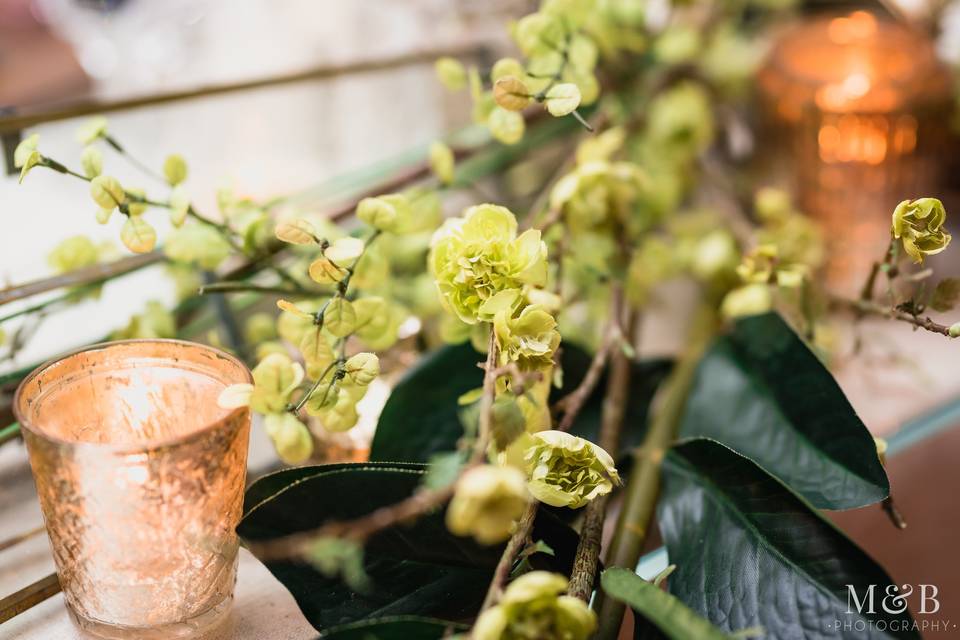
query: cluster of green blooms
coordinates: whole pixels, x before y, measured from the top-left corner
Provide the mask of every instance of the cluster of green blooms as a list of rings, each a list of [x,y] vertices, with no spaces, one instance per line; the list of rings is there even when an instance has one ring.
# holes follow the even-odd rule
[[[587,640],[595,630],[597,624],[596,615],[586,603],[577,598],[563,594],[568,586],[567,579],[559,574],[542,571],[533,571],[521,576],[508,585],[499,603],[481,614],[473,628],[471,637],[475,640],[522,640],[535,638],[539,640]]]
[[[33,134],[22,141],[15,151],[15,165],[21,169],[20,181],[36,166],[46,167],[57,172],[69,174],[88,181],[90,197],[97,206],[95,217],[98,223],[105,225],[109,223],[115,211],[119,211],[124,219],[120,232],[121,242],[133,253],[145,253],[153,250],[157,243],[157,231],[143,216],[152,207],[162,207],[168,209],[171,225],[175,228],[165,242],[165,252],[172,261],[198,266],[204,269],[214,269],[231,253],[232,247],[226,235],[236,232],[228,226],[219,228],[205,222],[198,221],[184,225],[192,209],[183,185],[188,175],[188,167],[182,156],[175,154],[168,156],[163,163],[162,176],[170,188],[167,201],[156,201],[149,199],[143,190],[122,185],[117,178],[103,173],[105,159],[99,146],[102,142],[122,155],[126,153],[109,132],[106,118],[94,117],[78,130],[77,139],[84,146],[79,159],[82,172],[72,171],[59,162],[42,154],[38,149],[39,135]],[[244,238],[246,249],[250,225],[246,224],[237,234]],[[265,223],[265,213],[260,217],[262,229]]]
[[[905,200],[898,204],[892,215],[892,234],[895,239],[901,240],[905,253],[916,263],[922,263],[925,257],[939,253],[948,247],[952,236],[943,229],[946,217],[945,208],[939,199],[927,197],[911,201]]]
[[[642,198],[646,192],[647,176],[635,162],[614,161],[610,158],[621,148],[625,137],[623,129],[612,128],[578,147],[575,169],[557,182],[550,194],[550,205],[553,210],[562,212],[567,230],[577,238],[585,234],[596,234],[606,237],[612,237],[619,232],[635,236],[652,225],[654,212],[642,206]]]
[[[549,504],[577,508],[610,491],[619,478],[609,455],[594,444],[563,432],[549,431],[551,423],[547,402],[560,335],[553,312],[559,306],[557,297],[541,289],[547,284],[547,250],[538,230],[528,230],[517,236],[517,221],[511,212],[503,207],[488,204],[470,207],[461,218],[450,219],[434,235],[428,262],[443,304],[464,326],[478,327],[483,338],[492,336],[498,355],[495,365],[531,376],[521,392],[513,375],[499,375],[491,411],[491,447],[499,453],[495,463],[473,467],[460,476],[447,516],[448,528],[459,535],[471,535],[484,545],[506,540],[532,496]],[[483,390],[477,389],[462,396],[461,404],[476,406]]]
[[[426,249],[418,238],[428,234],[440,219],[438,203],[430,197],[416,194],[389,194],[362,200],[357,206],[357,218],[373,228],[366,238],[349,235],[325,220],[299,216],[277,223],[273,230],[276,238],[291,245],[297,258],[292,272],[305,274],[298,280],[304,288],[318,289],[318,297],[295,301],[280,299],[277,304],[281,312],[275,324],[268,315],[251,316],[246,330],[252,342],[257,343],[260,362],[254,369],[254,384],[230,386],[221,397],[222,407],[248,406],[266,416],[265,426],[282,459],[290,463],[301,463],[313,453],[313,436],[298,414],[302,408],[325,432],[349,431],[359,420],[357,406],[380,373],[379,357],[369,350],[347,355],[348,341],[360,343],[373,351],[387,349],[398,340],[398,328],[409,313],[389,297],[394,257],[402,264],[405,249],[422,258]],[[402,242],[404,238],[412,239],[412,248]],[[352,289],[361,289],[365,294],[358,297]],[[305,380],[311,383],[306,391],[301,387]],[[298,362],[290,356],[295,349]]]
[[[442,58],[436,62],[437,75],[448,89],[455,91],[469,87],[474,106],[473,117],[477,123],[485,124],[496,139],[506,144],[515,144],[523,138],[526,124],[521,112],[532,103],[541,103],[551,115],[558,117],[574,113],[579,106],[593,104],[599,96],[599,83],[594,72],[599,56],[597,29],[601,13],[597,9],[595,0],[545,0],[538,11],[520,19],[512,26],[512,36],[525,61],[509,57],[498,60],[490,71],[487,86],[476,66],[467,68],[454,58]]]

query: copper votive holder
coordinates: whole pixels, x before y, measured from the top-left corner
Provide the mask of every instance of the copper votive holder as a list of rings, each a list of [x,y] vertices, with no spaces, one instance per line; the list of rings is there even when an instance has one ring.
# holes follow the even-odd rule
[[[220,625],[229,613],[236,576],[238,542],[235,530],[241,515],[251,414],[247,408],[221,409],[216,400],[224,386],[252,381],[248,369],[235,358],[208,346],[173,340],[132,340],[92,346],[37,368],[21,383],[14,400],[14,410],[21,425],[67,609],[80,628],[103,638],[195,638]]]

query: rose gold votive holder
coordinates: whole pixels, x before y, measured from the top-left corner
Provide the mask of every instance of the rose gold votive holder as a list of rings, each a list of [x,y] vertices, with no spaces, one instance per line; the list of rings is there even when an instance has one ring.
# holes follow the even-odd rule
[[[241,515],[251,414],[247,408],[221,409],[216,402],[221,390],[230,384],[251,382],[249,371],[234,357],[207,346],[174,340],[132,340],[92,346],[37,368],[21,383],[13,407],[23,432],[59,578],[69,612],[80,628],[101,637],[118,639],[193,638],[217,627],[228,616],[236,578],[238,541],[235,530]]]

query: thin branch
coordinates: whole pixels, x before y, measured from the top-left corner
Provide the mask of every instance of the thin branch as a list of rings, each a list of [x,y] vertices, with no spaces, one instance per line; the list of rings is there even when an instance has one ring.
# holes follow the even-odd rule
[[[9,620],[19,614],[60,592],[61,587],[56,573],[53,573],[4,598],[0,599],[0,624]]]
[[[156,250],[148,253],[132,255],[112,262],[94,265],[55,276],[40,279],[0,290],[0,306],[8,303],[42,293],[61,288],[100,283],[109,279],[130,273],[165,259],[162,251]]]
[[[294,297],[317,297],[331,294],[330,292],[309,290],[304,288],[293,289],[289,287],[259,285],[242,281],[221,281],[203,285],[198,289],[197,294],[201,296],[212,293],[233,293],[248,292],[283,295]]]
[[[496,568],[480,611],[481,613],[497,603],[502,593],[503,586],[508,579],[518,554],[528,545],[539,504],[538,500],[531,500],[520,520],[516,524],[516,529],[509,540]]]
[[[686,348],[661,388],[657,408],[642,444],[634,453],[634,465],[627,481],[623,503],[614,534],[605,557],[605,566],[636,567],[650,528],[659,493],[661,463],[676,436],[676,432],[700,358],[716,329],[716,311],[707,303],[703,303],[694,318]],[[597,594],[594,606],[598,613],[599,627],[595,637],[599,640],[614,640],[618,635],[624,611],[623,603],[605,597],[601,589]]]
[[[563,416],[556,428],[561,431],[568,431],[571,427],[599,381],[611,351],[621,338],[621,332],[618,323],[615,318],[611,318],[604,339],[593,358],[584,377],[577,388],[556,402],[556,406],[564,411]]]
[[[46,531],[45,525],[41,525],[12,537],[0,541],[0,552],[17,545],[38,535]]]
[[[592,592],[601,549],[603,528],[609,496],[600,496],[587,505],[581,534],[570,580],[569,594],[588,603]],[[611,369],[603,404],[598,446],[615,455],[618,449],[629,393],[631,378],[630,360],[622,350],[614,350],[612,358]],[[618,284],[614,290],[611,314],[615,323],[624,309],[623,288]],[[627,322],[628,326],[635,325],[636,312],[631,312],[632,317]]]
[[[833,305],[847,309],[859,314],[867,314],[892,319],[910,324],[917,328],[950,337],[950,327],[936,322],[928,317],[922,317],[895,309],[888,308],[870,301],[861,299],[855,300],[832,295],[830,301]]]
[[[0,133],[19,131],[39,124],[89,115],[96,115],[116,111],[124,111],[139,108],[231,93],[248,91],[287,84],[326,79],[346,75],[386,70],[410,65],[431,63],[439,57],[472,57],[481,51],[481,42],[468,42],[462,44],[415,51],[395,56],[322,65],[301,71],[244,81],[142,96],[106,102],[92,100],[79,102],[66,107],[22,113],[0,118]]]
[[[867,302],[872,302],[876,279],[884,264],[892,268],[892,261],[894,257],[895,247],[895,239],[892,237],[885,251],[882,261],[873,263],[869,274],[860,293],[860,300]],[[888,273],[891,278],[893,274]]]

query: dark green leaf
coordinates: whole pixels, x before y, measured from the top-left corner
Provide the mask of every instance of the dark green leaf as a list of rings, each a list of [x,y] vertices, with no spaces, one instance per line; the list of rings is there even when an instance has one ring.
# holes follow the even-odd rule
[[[831,375],[804,343],[778,315],[772,313],[740,319],[730,334],[717,339],[700,364],[681,425],[680,434],[685,437],[708,437],[719,441],[749,458],[780,479],[819,508],[844,510],[880,501],[889,494],[888,480],[876,453],[874,441]]]
[[[425,462],[435,453],[452,450],[464,432],[458,414],[457,399],[464,393],[481,386],[483,372],[476,366],[483,358],[469,344],[445,346],[422,358],[395,387],[382,412],[371,449],[371,459],[386,461],[396,460]],[[645,428],[647,412],[652,395],[669,370],[670,364],[662,359],[638,364],[633,368],[631,394],[625,424],[632,426],[624,430],[622,448],[627,449],[639,443]],[[554,390],[552,401],[557,399],[576,387],[586,373],[591,357],[573,345],[564,345],[561,362],[564,373],[564,390]],[[595,441],[599,431],[600,415],[605,383],[602,379],[585,405],[572,429],[575,434]]]
[[[939,312],[946,312],[952,310],[960,301],[960,278],[946,278],[938,283],[932,295],[930,303],[930,307]]]
[[[697,612],[728,633],[751,627],[763,627],[768,638],[916,638],[909,614],[887,614],[879,604],[892,580],[861,550],[821,516],[812,507],[753,462],[713,440],[697,439],[676,446],[665,459],[664,484],[657,517],[671,563],[678,565],[669,579],[669,590]],[[852,585],[861,599],[872,587],[877,594],[876,615],[848,613],[848,585]]]
[[[475,616],[503,547],[483,547],[446,531],[443,508],[406,525],[389,528],[372,537],[364,547],[364,568],[372,583],[363,594],[352,590],[339,579],[325,577],[308,564],[296,562],[269,562],[268,569],[290,590],[307,619],[320,631],[328,631],[362,620],[392,616],[429,616],[459,622]],[[249,489],[247,499],[248,510],[237,530],[243,539],[250,541],[264,540],[313,529],[331,520],[344,520],[363,516],[382,506],[395,503],[415,492],[426,472],[426,465],[384,463],[362,463],[330,465],[295,469],[266,476]],[[537,554],[536,561],[555,571],[569,572],[578,541],[577,534],[546,511],[535,522],[533,537],[544,539],[557,554],[553,557]]]
[[[680,600],[643,579],[628,569],[615,567],[604,571],[601,577],[602,587],[609,596],[626,604],[646,619],[655,624],[660,631],[673,640],[687,640],[694,637],[700,640],[730,640],[730,636],[722,632],[706,620],[683,604]]]
[[[466,626],[429,618],[407,617],[397,617],[366,620],[342,626],[335,631],[324,635],[323,640],[436,640],[446,637],[449,631],[460,631],[467,630]]]
[[[342,463],[317,466],[292,467],[269,473],[257,478],[245,492],[244,501],[244,516],[261,502],[274,496],[288,487],[302,480],[321,473],[327,473],[340,469],[355,469],[359,466],[355,463]],[[425,467],[421,464],[409,463],[392,463],[387,467],[420,471]],[[371,463],[372,468],[383,468],[381,464]]]

